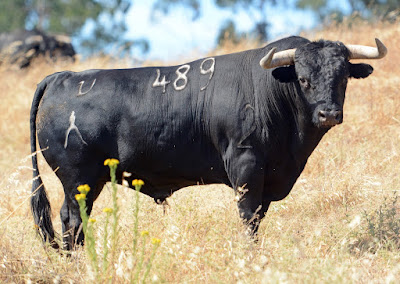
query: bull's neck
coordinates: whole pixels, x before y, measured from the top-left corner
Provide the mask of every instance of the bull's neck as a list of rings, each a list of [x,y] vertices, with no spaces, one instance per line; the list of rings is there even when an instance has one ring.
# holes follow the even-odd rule
[[[293,83],[279,83],[270,76],[266,81],[267,85],[264,86],[264,93],[257,94],[258,110],[261,118],[260,123],[263,130],[263,140],[279,148],[284,147],[281,151],[289,151],[292,156],[296,161],[300,168],[304,167],[307,160],[320,141],[327,130],[318,128],[313,125],[311,115],[306,103],[300,94],[301,90],[297,82]]]
[[[309,110],[307,102],[304,100],[304,96],[300,95],[301,89],[298,83],[291,83],[296,92],[296,96],[292,97],[293,101],[294,109],[293,115],[295,123],[294,128],[292,134],[291,141],[294,145],[293,147],[300,160],[306,161],[307,159],[315,149],[322,138],[327,132],[329,130],[325,129],[316,127],[312,121],[312,112]]]

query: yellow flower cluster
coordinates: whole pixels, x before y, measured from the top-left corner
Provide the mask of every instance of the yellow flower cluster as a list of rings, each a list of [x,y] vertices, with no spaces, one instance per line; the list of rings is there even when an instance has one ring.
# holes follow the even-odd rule
[[[113,209],[111,208],[107,207],[103,209],[103,212],[108,213],[112,213],[113,211]]]
[[[153,243],[151,244],[158,245],[159,245],[161,241],[160,239],[156,238],[152,238],[151,242]]]
[[[87,194],[90,190],[90,188],[88,184],[83,184],[85,185],[81,185],[77,187],[77,190],[82,194]]]
[[[85,200],[86,198],[86,194],[82,193],[78,194],[77,195],[76,193],[75,198],[78,202],[81,200]]]
[[[142,237],[149,236],[149,232],[147,231],[142,231],[141,234]]]
[[[139,179],[135,179],[132,181],[132,185],[135,186],[143,186],[144,185],[144,181]]]
[[[111,167],[115,166],[119,164],[119,160],[117,159],[112,158],[110,159],[106,159],[104,162],[104,166],[108,166]]]
[[[92,218],[90,218],[88,219],[89,223],[95,223],[96,221],[96,219]]]

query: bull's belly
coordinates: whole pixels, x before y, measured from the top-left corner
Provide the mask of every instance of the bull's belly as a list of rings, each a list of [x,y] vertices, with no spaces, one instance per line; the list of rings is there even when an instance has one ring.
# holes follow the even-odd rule
[[[143,193],[153,198],[157,201],[158,200],[162,201],[173,194],[176,191],[182,188],[195,185],[203,185],[219,183],[230,185],[225,172],[220,174],[213,175],[209,173],[200,173],[197,175],[193,172],[189,175],[183,172],[178,171],[174,172],[159,172],[157,175],[152,172],[147,172],[140,175],[145,181],[146,186],[143,187],[142,192]]]
[[[229,184],[228,178],[222,162],[214,157],[198,157],[192,153],[191,156],[187,153],[178,155],[171,159],[159,156],[136,159],[136,162],[132,164],[128,170],[137,178],[145,180],[146,184],[144,192],[152,197],[155,195],[169,195],[173,192],[181,188],[188,186],[202,184],[222,183]]]

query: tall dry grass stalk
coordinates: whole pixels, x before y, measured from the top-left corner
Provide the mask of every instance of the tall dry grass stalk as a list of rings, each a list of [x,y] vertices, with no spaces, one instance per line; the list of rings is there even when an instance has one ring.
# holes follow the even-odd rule
[[[367,233],[364,213],[371,214],[385,202],[385,198],[400,189],[400,106],[399,94],[400,82],[400,24],[376,24],[372,26],[360,22],[349,29],[347,25],[339,25],[303,34],[308,38],[340,40],[346,43],[373,45],[375,37],[379,37],[388,47],[389,53],[385,59],[371,62],[375,70],[369,78],[362,80],[350,80],[347,90],[343,124],[335,127],[324,138],[311,157],[303,173],[287,198],[272,205],[260,228],[260,240],[256,244],[244,236],[244,228],[239,218],[232,190],[220,185],[189,187],[178,192],[169,199],[168,215],[148,197],[141,194],[138,231],[146,230],[162,240],[147,281],[174,283],[252,283],[315,282],[396,283],[400,277],[399,250],[381,249],[370,250],[357,247],[356,237]],[[128,67],[128,62],[105,59],[94,59],[72,64],[49,64],[40,60],[27,70],[14,70],[7,66],[0,66],[0,214],[0,282],[27,282],[31,281],[60,282],[89,282],[93,279],[84,250],[78,249],[68,260],[43,246],[35,234],[29,207],[31,176],[29,137],[29,110],[36,84],[48,74],[62,70],[79,70],[94,68]],[[128,282],[127,274],[133,261],[127,252],[132,243],[134,220],[132,206],[135,202],[135,191],[120,187],[119,191],[121,232],[118,239],[115,282]],[[41,158],[40,168],[53,208],[53,220],[57,231],[61,232],[59,212],[63,199],[62,186]],[[92,215],[100,225],[105,223],[105,217],[101,209],[111,206],[112,190],[107,185],[93,207]],[[255,43],[244,43],[239,46],[224,46],[212,54],[219,54],[257,47]],[[97,240],[103,240],[104,232],[98,225]],[[102,254],[105,245],[96,248]]]

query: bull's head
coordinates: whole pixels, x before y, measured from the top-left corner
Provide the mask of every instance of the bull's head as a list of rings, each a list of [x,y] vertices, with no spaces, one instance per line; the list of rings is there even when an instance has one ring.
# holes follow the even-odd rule
[[[328,128],[343,122],[343,107],[348,78],[365,78],[373,72],[372,66],[365,64],[351,64],[348,60],[355,59],[379,59],[385,56],[387,52],[386,48],[380,40],[376,39],[376,48],[372,47],[356,45],[345,45],[341,42],[321,41],[308,43],[298,48],[276,52],[276,48],[272,48],[266,56],[261,59],[260,64],[263,68],[268,69],[285,66],[290,66],[283,68],[278,68],[272,71],[273,76],[282,82],[292,82],[297,80],[312,113],[312,121],[317,127]]]

